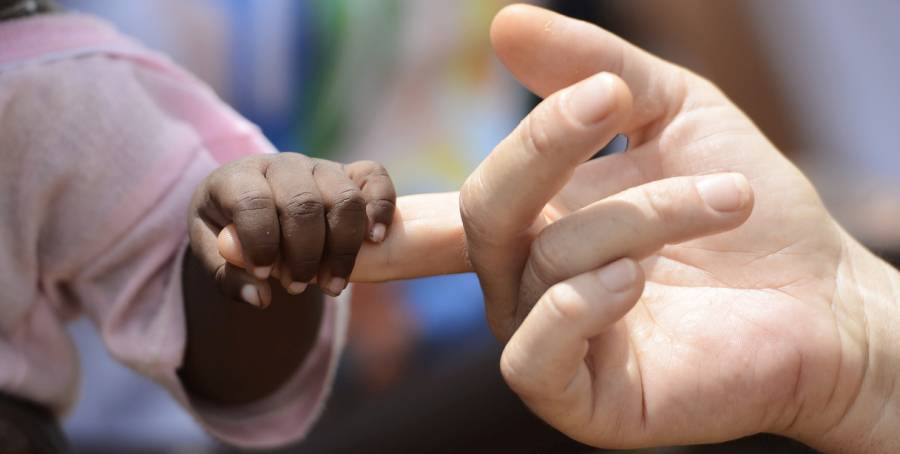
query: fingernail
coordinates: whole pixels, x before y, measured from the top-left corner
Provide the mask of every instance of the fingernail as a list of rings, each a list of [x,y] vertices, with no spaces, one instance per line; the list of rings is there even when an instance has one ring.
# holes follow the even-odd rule
[[[299,282],[292,282],[287,289],[288,293],[293,294],[291,295],[296,295],[300,294],[304,292],[308,285],[307,283]]]
[[[376,223],[372,228],[370,234],[370,240],[376,243],[380,242],[384,239],[386,230],[386,226],[380,223]]]
[[[696,182],[696,187],[701,197],[707,205],[717,211],[724,212],[731,212],[736,211],[744,207],[748,201],[750,196],[749,184],[744,176],[739,174],[731,173],[703,177]]]
[[[260,302],[260,307],[264,309],[270,306],[272,301],[271,289],[269,285],[263,284],[257,288],[259,294]]]
[[[332,296],[338,296],[345,288],[347,283],[346,279],[340,278],[331,278],[326,286],[327,293]]]
[[[272,268],[272,266],[266,266],[264,267],[256,267],[253,272],[255,276],[259,279],[267,279],[270,275]]]
[[[601,74],[592,77],[578,85],[568,92],[565,100],[568,105],[567,107],[574,118],[584,125],[592,125],[600,122],[611,112],[614,105],[614,97],[612,91],[613,80],[609,74]]]
[[[261,305],[259,294],[257,290],[254,286],[249,284],[245,284],[241,289],[241,297],[248,303],[259,308]]]
[[[634,265],[629,259],[620,259],[600,269],[597,276],[601,284],[609,291],[614,293],[623,291],[629,289],[633,284],[637,277]]]
[[[295,281],[292,281],[290,271],[286,266],[282,266],[277,269],[279,276],[279,282],[284,288],[289,290],[289,286]],[[273,276],[275,271],[273,270]]]

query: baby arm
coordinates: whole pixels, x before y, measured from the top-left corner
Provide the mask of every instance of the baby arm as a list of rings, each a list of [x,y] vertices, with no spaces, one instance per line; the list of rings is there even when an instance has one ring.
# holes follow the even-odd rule
[[[183,277],[188,338],[184,361],[179,376],[192,393],[218,403],[245,404],[270,394],[293,373],[307,355],[318,332],[323,302],[317,286],[307,288],[307,284],[339,280],[339,286],[325,293],[339,294],[347,281],[372,282],[469,271],[456,193],[424,194],[402,197],[395,201],[393,185],[386,171],[378,164],[365,161],[344,165],[291,153],[245,157],[214,172],[197,188],[191,205],[190,230],[192,252],[186,253]],[[253,195],[252,203],[239,201],[248,194]],[[259,278],[260,268],[271,276],[267,279]],[[253,265],[247,265],[246,257],[258,257]],[[270,236],[278,239],[273,245]]]

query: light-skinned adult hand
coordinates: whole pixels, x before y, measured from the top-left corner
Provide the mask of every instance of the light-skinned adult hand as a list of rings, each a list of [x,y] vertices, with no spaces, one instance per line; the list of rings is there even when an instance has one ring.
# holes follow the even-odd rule
[[[900,302],[899,273],[864,249],[834,222],[809,182],[714,85],[685,69],[652,56],[600,28],[534,7],[515,5],[500,12],[492,25],[491,38],[499,58],[526,87],[546,99],[494,150],[462,188],[460,202],[469,255],[483,287],[488,320],[497,337],[508,341],[500,365],[506,380],[536,414],[576,440],[605,448],[715,442],[760,432],[782,433],[827,451],[900,452]],[[625,153],[584,162],[619,131],[628,135],[631,148]]]

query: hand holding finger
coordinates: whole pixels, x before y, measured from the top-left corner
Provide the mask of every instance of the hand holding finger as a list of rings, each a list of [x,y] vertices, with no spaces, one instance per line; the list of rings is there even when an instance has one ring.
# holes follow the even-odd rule
[[[246,159],[230,164],[213,174],[208,183],[208,193],[211,204],[217,208],[226,221],[219,228],[233,221],[244,249],[243,254],[256,278],[265,279],[269,276],[279,253],[279,244],[280,232],[274,197],[265,176],[266,169],[269,163],[267,156],[254,159]]]
[[[465,238],[458,208],[459,193],[441,193],[398,197],[391,234],[381,243],[363,243],[350,278],[351,282],[378,282],[472,271],[467,258]],[[239,267],[245,266],[238,237],[234,226],[230,225],[221,230],[217,239],[217,255],[225,258],[230,263]]]
[[[212,228],[199,217],[194,217],[190,227],[191,246],[193,257],[201,262],[205,271],[213,276],[222,294],[233,300],[245,302],[259,308],[266,308],[271,303],[271,289],[268,282],[257,278],[249,273],[244,269],[226,262],[225,258],[220,255],[217,245],[218,239]],[[240,255],[239,242],[233,241],[235,248],[230,253]],[[237,238],[236,225],[230,224],[230,234]]]
[[[377,243],[384,240],[388,228],[393,220],[396,200],[396,192],[392,181],[387,171],[381,164],[371,161],[358,161],[344,166],[344,170],[360,189],[366,204],[366,214],[368,219],[367,238],[371,241]]]
[[[313,176],[321,194],[326,213],[326,237],[325,248],[318,276],[318,285],[327,295],[336,296],[344,290],[354,266],[359,249],[364,240],[366,227],[366,206],[360,190],[353,182],[348,179],[340,167],[334,162],[318,160]]]
[[[274,160],[267,172],[267,178],[272,190],[277,209],[281,235],[278,274],[282,286],[291,294],[298,294],[304,291],[309,283],[315,278],[319,270],[326,243],[326,215],[324,198],[312,175],[317,164],[311,159],[296,153],[281,153]]]
[[[537,223],[544,207],[564,186],[576,168],[612,139],[629,118],[631,111],[631,93],[621,79],[611,74],[601,72],[547,98],[493,151],[467,180],[461,191],[460,207],[466,231],[470,256],[484,291],[487,316],[492,329],[499,338],[504,339],[510,335],[515,325],[515,314],[521,274],[527,256],[530,239],[539,227]]]

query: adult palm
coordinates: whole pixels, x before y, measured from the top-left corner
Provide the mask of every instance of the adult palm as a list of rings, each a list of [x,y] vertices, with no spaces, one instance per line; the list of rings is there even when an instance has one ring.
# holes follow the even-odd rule
[[[495,333],[503,340],[511,336],[501,366],[510,385],[537,414],[572,437],[597,446],[632,446],[719,441],[762,431],[785,433],[806,440],[859,422],[850,414],[862,388],[869,357],[866,318],[854,274],[869,257],[831,218],[810,183],[714,85],[682,68],[659,59],[594,26],[534,7],[514,6],[501,11],[492,25],[492,41],[499,57],[524,85],[544,98],[602,70],[620,76],[633,94],[633,109],[619,125],[631,142],[628,152],[570,166],[575,170],[532,179],[529,184],[553,188],[553,198],[525,208],[512,207],[498,180],[523,180],[515,169],[528,159],[491,156],[462,188],[461,205],[471,259],[484,287],[487,312]],[[633,309],[626,301],[623,316],[584,327],[589,312],[566,309],[551,286],[625,256],[640,259],[647,285]],[[714,226],[703,232],[703,217],[678,203],[683,194],[659,193],[670,182],[718,172],[737,172],[747,177],[756,199],[752,214],[741,226],[723,233],[684,240],[723,229]],[[512,141],[535,149],[550,166],[552,152],[565,153],[565,144],[548,139],[547,115],[533,116],[521,125],[532,138]],[[555,325],[524,318],[536,303],[555,305]],[[577,342],[552,346],[568,328],[585,331]]]

